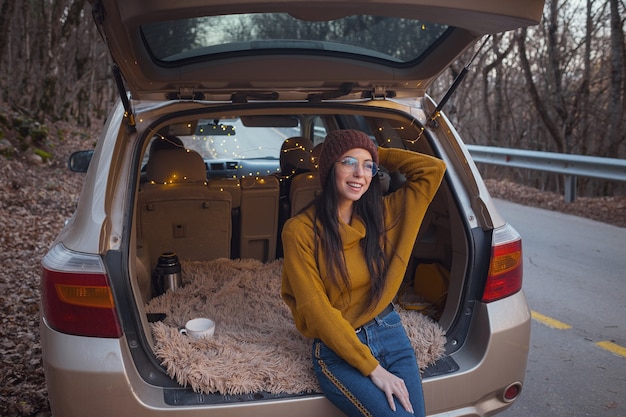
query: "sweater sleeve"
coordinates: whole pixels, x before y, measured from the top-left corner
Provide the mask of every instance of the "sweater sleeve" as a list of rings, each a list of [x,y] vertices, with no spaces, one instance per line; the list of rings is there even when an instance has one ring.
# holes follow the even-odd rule
[[[403,188],[389,195],[386,199],[389,208],[396,211],[409,209],[412,207],[406,207],[404,203],[411,205],[420,205],[425,211],[437,191],[443,178],[445,170],[445,163],[439,159],[431,156],[415,152],[405,150],[389,148],[379,148],[379,164],[391,172],[396,170],[405,175],[406,182]]]
[[[385,209],[385,219],[387,238],[386,252],[389,260],[387,276],[387,293],[382,302],[386,302],[389,296],[394,297],[404,275],[414,244],[425,214],[441,183],[445,170],[445,163],[439,159],[428,155],[407,150],[379,148],[379,158],[380,164],[390,171],[398,171],[406,177],[406,181],[403,187],[384,197]]]
[[[315,261],[314,246],[312,225],[303,220],[304,214],[291,219],[285,224],[282,234],[284,245],[284,257],[281,296],[291,310],[298,330],[306,337],[320,339],[341,357],[357,369],[364,375],[369,375],[378,364],[366,345],[361,343],[349,321],[343,317],[342,312],[333,306],[327,294],[326,288]]]

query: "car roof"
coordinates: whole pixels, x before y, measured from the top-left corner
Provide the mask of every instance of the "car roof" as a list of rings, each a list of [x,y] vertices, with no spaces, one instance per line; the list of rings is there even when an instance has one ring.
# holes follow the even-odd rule
[[[95,21],[133,98],[144,99],[188,98],[213,100],[296,99],[354,98],[380,95],[419,96],[453,60],[482,36],[536,24],[540,21],[545,0],[374,0],[370,1],[294,0],[287,2],[252,0],[91,0]]]

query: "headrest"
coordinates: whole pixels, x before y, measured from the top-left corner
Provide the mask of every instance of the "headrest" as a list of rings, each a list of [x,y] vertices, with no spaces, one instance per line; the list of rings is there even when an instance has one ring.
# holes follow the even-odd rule
[[[281,146],[280,157],[280,171],[282,175],[289,176],[297,173],[310,171],[314,169],[311,151],[313,147],[313,144],[310,139],[298,136],[286,139]]]
[[[162,150],[177,149],[185,149],[184,145],[180,138],[175,136],[167,135],[159,135],[154,138],[150,146],[149,153],[149,158],[155,153]]]
[[[206,167],[203,159],[198,153],[192,150],[184,149],[170,149],[156,151],[148,161],[146,169],[147,180],[160,184],[179,183],[188,183],[202,181],[206,181]]]
[[[322,147],[323,147],[323,142],[319,143],[320,144],[315,145],[311,152],[312,154],[312,160],[316,170],[318,167],[318,162]]]

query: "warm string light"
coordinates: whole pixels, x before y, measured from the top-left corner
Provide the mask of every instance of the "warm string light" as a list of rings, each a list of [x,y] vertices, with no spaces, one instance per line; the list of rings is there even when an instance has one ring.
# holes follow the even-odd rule
[[[406,142],[411,144],[415,144],[422,136],[424,131],[425,131],[425,127],[421,126],[418,127],[419,131],[417,135],[414,139],[409,139],[401,138]],[[395,127],[392,129],[395,131],[403,131],[416,125],[416,120],[411,120],[410,125],[407,127],[403,126]],[[384,140],[388,143],[392,143],[393,138],[389,137]],[[385,128],[379,126],[378,131],[382,133],[384,133],[383,132]]]
[[[214,128],[208,130],[207,126],[199,126],[196,134],[191,136],[191,140],[206,142],[205,148],[213,155],[223,155],[236,160],[243,160],[247,158],[243,153],[250,150],[243,150],[241,146],[238,142],[233,127],[224,125],[210,125]],[[236,179],[249,177],[260,178],[265,175],[271,175],[280,172],[279,168],[273,169],[267,169],[265,173],[258,171],[239,174],[233,174],[232,178]],[[188,153],[192,150],[172,141],[158,132],[153,132],[160,140],[164,140],[173,145],[185,149]],[[296,143],[297,148],[310,151],[302,143]],[[214,136],[209,133],[217,129],[227,133],[221,133]],[[240,164],[235,167],[239,171],[245,168]],[[262,151],[264,147],[260,146],[256,149]],[[300,162],[305,162],[302,158]]]
[[[185,146],[173,141],[168,138],[169,137],[164,136],[158,132],[154,132],[154,135],[158,137],[160,141],[161,139],[174,147],[186,149],[183,147]],[[188,149],[185,150],[189,151]]]
[[[208,151],[215,155],[227,155],[232,158],[241,160],[247,157],[241,153],[241,146],[237,143],[237,139],[231,132],[217,136],[192,136],[192,140],[197,141],[209,142]],[[260,178],[264,175],[270,175],[281,172],[279,168],[275,170],[268,169],[263,175],[260,171],[231,175],[234,179],[250,177]],[[293,147],[281,150],[284,152],[299,151],[301,150],[313,153],[303,143],[296,142]],[[420,126],[418,135],[413,139],[402,139],[408,143],[414,144],[421,138],[425,128]],[[155,134],[160,140],[164,140],[177,147],[181,147],[181,145],[172,141],[156,131]],[[218,129],[225,131],[229,128],[224,125],[216,125],[213,130]],[[311,161],[314,167],[318,168],[317,158],[311,155]],[[198,127],[198,134],[205,134],[205,127]],[[402,131],[406,130],[406,126],[402,126],[392,129]],[[292,170],[286,177],[290,177],[296,174],[296,170]],[[240,170],[244,168],[240,163],[235,169]],[[393,142],[391,137],[384,140],[388,143]],[[304,158],[299,158],[300,163],[304,163]],[[176,181],[171,180],[163,184],[172,183]],[[415,124],[415,120],[411,120],[411,126]],[[189,153],[190,149],[182,147]],[[384,128],[379,128],[381,134]],[[257,149],[261,150],[263,149],[260,145]],[[234,143],[235,150],[231,149]],[[217,137],[223,138],[219,141]]]
[[[194,141],[202,141],[208,143],[207,150],[214,155],[227,155],[232,158],[238,160],[246,159],[246,156],[242,153],[242,149],[233,133],[220,134],[215,136],[210,135],[204,136],[203,133],[211,133],[206,131],[205,127],[198,127],[198,135],[192,135],[191,139]],[[232,178],[239,179],[249,177],[261,180],[264,175],[271,175],[280,171],[277,167],[275,170],[267,169],[265,173],[259,171],[232,175]],[[160,140],[166,141],[170,144],[184,149],[190,153],[192,149],[184,147],[158,132],[152,133]],[[173,183],[181,182],[174,174],[174,178],[164,181],[161,185],[175,184]],[[220,125],[216,127],[225,131],[232,128],[224,125]],[[245,167],[239,163],[235,168],[240,171]],[[301,149],[306,149],[302,144],[296,144]],[[260,151],[264,148],[260,146],[256,149]],[[152,180],[150,184],[157,184],[157,182]],[[181,180],[186,181],[186,176]]]

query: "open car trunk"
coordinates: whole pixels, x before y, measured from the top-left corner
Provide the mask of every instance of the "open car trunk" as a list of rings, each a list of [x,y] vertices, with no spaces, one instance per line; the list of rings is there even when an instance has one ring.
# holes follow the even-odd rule
[[[360,128],[383,146],[403,148],[446,159],[440,140],[405,113],[372,109],[366,102],[323,106],[307,104],[213,107],[195,106],[194,110],[181,110],[140,130],[135,152],[136,172],[128,189],[134,197],[130,242],[130,276],[142,333],[142,347],[134,352],[139,372],[154,385],[163,385],[167,404],[219,403],[317,394],[319,390],[310,365],[310,342],[298,334],[288,309],[280,297],[282,246],[280,233],[283,223],[313,199],[319,189],[315,162],[318,149],[327,131],[339,128]],[[484,282],[486,271],[472,261],[473,244],[490,245],[489,237],[480,229],[471,230],[462,213],[461,201],[468,200],[451,192],[450,180],[458,175],[454,163],[448,160],[448,172],[423,221],[396,305],[415,348],[425,378],[458,370],[451,354],[461,347],[471,320],[461,312]],[[174,251],[181,263],[181,287],[159,289],[157,267],[160,254]],[[216,322],[215,334],[209,339],[196,340],[179,332],[188,319],[207,316]],[[388,194],[402,186],[404,177],[381,166],[381,183]],[[189,153],[201,156],[201,162],[189,157]]]

